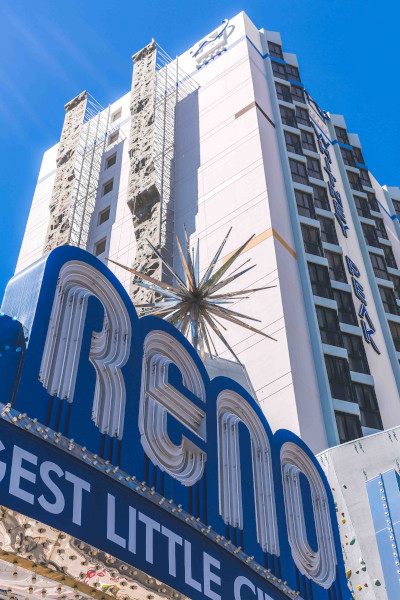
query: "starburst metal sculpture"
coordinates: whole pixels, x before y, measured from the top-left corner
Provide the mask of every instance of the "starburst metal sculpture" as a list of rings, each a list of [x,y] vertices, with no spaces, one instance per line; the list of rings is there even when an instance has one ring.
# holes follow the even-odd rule
[[[250,259],[245,262],[224,279],[223,277],[254,236],[250,238],[226,260],[220,268],[214,272],[215,268],[232,228],[228,232],[209,266],[201,278],[199,271],[199,242],[195,253],[191,251],[185,227],[186,256],[177,236],[176,237],[185,277],[185,282],[161,255],[159,251],[147,240],[152,250],[175,280],[177,285],[171,285],[109,259],[108,260],[135,275],[134,283],[149,289],[162,296],[161,300],[135,306],[141,309],[142,315],[155,315],[163,318],[178,328],[184,336],[188,337],[196,350],[200,350],[201,359],[205,362],[206,349],[210,356],[218,355],[212,338],[211,331],[217,336],[239,363],[239,359],[219,329],[227,330],[218,319],[223,319],[275,341],[271,336],[241,320],[243,319],[260,322],[260,320],[234,311],[226,306],[238,300],[247,299],[249,294],[274,287],[270,286],[223,293],[218,292],[254,267],[253,265],[243,269]]]

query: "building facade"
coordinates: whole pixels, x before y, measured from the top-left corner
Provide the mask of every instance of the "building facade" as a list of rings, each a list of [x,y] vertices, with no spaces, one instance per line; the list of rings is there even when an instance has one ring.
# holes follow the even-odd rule
[[[299,435],[316,452],[394,426],[400,423],[400,318],[398,301],[400,297],[400,189],[380,186],[366,165],[358,135],[349,133],[343,116],[322,111],[302,80],[296,55],[285,52],[279,33],[258,29],[243,12],[223,24],[174,61],[154,42],[133,56],[132,90],[105,110],[85,92],[66,105],[66,114],[60,142],[45,153],[16,270],[17,274],[56,246],[69,243],[87,250],[106,262],[107,258],[167,281],[169,276],[147,243],[148,239],[178,269],[178,252],[173,235],[182,236],[185,225],[191,245],[202,247],[200,271],[205,270],[226,232],[233,227],[222,262],[254,234],[242,257],[257,265],[243,276],[244,287],[276,286],[236,303],[234,308],[262,321],[258,327],[277,341],[270,340],[231,324],[226,335],[247,371],[257,399],[273,430],[284,427]],[[108,264],[137,305],[152,301],[152,294],[135,285],[127,270]],[[216,338],[216,348],[222,358],[232,358]]]

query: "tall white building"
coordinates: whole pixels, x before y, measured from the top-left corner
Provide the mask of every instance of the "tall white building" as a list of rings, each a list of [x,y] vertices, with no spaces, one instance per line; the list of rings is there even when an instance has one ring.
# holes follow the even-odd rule
[[[257,266],[243,276],[243,287],[277,286],[237,302],[233,309],[261,320],[259,327],[277,340],[273,341],[231,324],[225,334],[248,372],[255,394],[273,429],[285,427],[300,435],[314,452],[400,424],[400,311],[400,251],[399,242],[400,189],[381,186],[366,167],[358,134],[348,134],[344,117],[323,112],[309,94],[295,55],[285,52],[279,33],[258,29],[243,12],[221,25],[177,59],[171,60],[154,42],[134,55],[132,90],[105,110],[85,92],[66,105],[66,116],[60,143],[45,152],[16,270],[21,271],[57,245],[67,243],[85,248],[103,260],[110,259],[160,277],[168,277],[146,243],[147,238],[179,269],[178,251],[172,234],[182,237],[185,224],[192,246],[200,242],[200,271],[205,269],[229,228],[233,229],[220,261],[224,260],[254,234],[242,257]],[[117,266],[109,265],[138,304],[150,295],[132,284],[129,274]],[[215,340],[222,357],[230,360],[229,352]]]

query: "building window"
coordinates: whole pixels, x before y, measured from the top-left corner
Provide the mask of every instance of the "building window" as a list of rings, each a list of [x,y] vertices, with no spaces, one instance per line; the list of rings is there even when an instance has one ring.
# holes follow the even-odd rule
[[[397,352],[400,352],[400,324],[389,320],[389,322],[388,320],[390,330],[393,340],[395,348]]]
[[[341,154],[345,165],[355,167],[355,161],[353,153],[351,150],[346,148],[340,147]]]
[[[312,151],[317,152],[314,135],[313,133],[303,130],[301,130],[301,139],[304,150],[305,149]]]
[[[270,56],[280,59],[284,60],[283,59],[282,49],[280,45],[277,44],[270,41],[268,41],[268,49]]]
[[[380,212],[380,210],[378,202],[377,202],[375,194],[371,192],[367,192],[368,202],[371,210],[378,212]]]
[[[322,297],[331,298],[333,297],[332,290],[329,277],[328,269],[324,266],[313,263],[308,263],[309,272],[313,295]]]
[[[299,69],[295,66],[290,65],[286,64],[285,66],[288,79],[299,82],[301,81],[299,73]]]
[[[386,265],[391,268],[397,269],[397,264],[391,247],[385,244],[380,247],[382,248],[384,252]]]
[[[332,244],[338,245],[338,240],[334,222],[334,220],[320,216],[318,218],[320,222],[321,228],[321,237],[322,241]]]
[[[271,60],[271,64],[274,77],[275,77],[286,80],[287,78],[286,74],[285,65],[281,63],[276,62],[273,60]]]
[[[386,264],[384,258],[380,255],[374,253],[370,253],[371,262],[375,276],[379,278],[389,280],[389,276],[386,268]]]
[[[345,443],[362,437],[362,431],[360,421],[357,415],[354,415],[342,412],[335,412],[335,416],[340,443]]]
[[[284,134],[286,143],[287,151],[293,153],[303,155],[301,142],[300,140],[300,136],[297,135],[287,131],[284,131]]]
[[[316,208],[324,209],[325,210],[330,211],[330,207],[326,188],[316,185],[312,184],[314,199],[314,204]]]
[[[119,138],[119,130],[116,131],[110,135],[108,141],[108,145],[111,145],[117,142]]]
[[[359,191],[363,191],[363,187],[360,178],[358,174],[352,171],[348,171],[347,174],[350,186],[353,190]]]
[[[291,92],[293,100],[304,103],[305,104],[306,103],[303,89],[299,86],[291,84]]]
[[[308,111],[307,109],[297,106],[296,107],[296,118],[297,122],[302,124],[305,125],[310,126],[310,121]]]
[[[395,275],[391,275],[390,274],[389,279],[394,285],[394,292],[396,299],[400,300],[400,277]]]
[[[106,159],[106,169],[110,168],[112,166],[116,163],[116,158],[117,154],[116,152],[114,153]]]
[[[378,237],[385,239],[388,239],[388,235],[384,224],[383,219],[377,218],[375,218],[376,228],[377,233]]]
[[[363,185],[363,186],[372,187],[372,186],[368,172],[366,169],[360,169],[360,179]]]
[[[285,125],[291,126],[292,127],[297,128],[297,124],[294,110],[284,106],[279,106],[281,117],[282,123]]]
[[[109,220],[110,214],[110,207],[107,207],[99,213],[99,226],[108,220]]]
[[[365,161],[363,157],[361,149],[356,147],[353,147],[355,158],[356,163],[361,164],[365,164]]]
[[[348,363],[345,359],[327,355],[325,355],[325,361],[331,392],[333,398],[347,401],[354,402],[352,391],[350,375]]]
[[[362,339],[360,336],[343,333],[344,346],[347,350],[348,354],[348,358],[350,371],[358,372],[361,373],[370,374],[370,371]]]
[[[314,158],[309,156],[306,157],[307,161],[307,169],[309,177],[312,177],[316,179],[323,179],[320,162],[319,159]]]
[[[95,244],[95,256],[98,256],[105,252],[106,246],[106,238],[104,238]]]
[[[315,219],[315,214],[312,196],[308,193],[297,190],[295,190],[295,194],[298,211],[299,215],[301,215],[310,218]]]
[[[367,245],[378,248],[380,247],[375,227],[371,225],[365,223],[361,223],[362,228]]]
[[[325,255],[328,261],[329,267],[329,271],[330,279],[341,282],[347,283],[347,278],[344,266],[342,255],[335,252],[325,251]]]
[[[394,293],[392,289],[385,286],[379,286],[378,286],[383,305],[385,312],[390,314],[399,315],[399,310]]]
[[[322,342],[333,346],[344,347],[337,314],[335,310],[320,306],[316,306],[316,310],[320,333]]]
[[[370,208],[367,199],[357,195],[353,196],[358,215],[363,217],[370,218],[371,218]]]
[[[306,185],[308,185],[307,169],[305,164],[301,162],[297,161],[293,159],[289,159],[290,167],[291,172],[293,181]]]
[[[304,224],[301,224],[301,227],[304,244],[305,250],[307,253],[319,256],[323,256],[323,251],[320,239],[319,231],[317,228],[308,226]]]
[[[349,141],[346,129],[337,126],[333,127],[335,128],[336,135],[338,142],[348,145],[349,145]]]
[[[113,123],[119,119],[120,119],[122,112],[122,108],[119,108],[118,110],[114,112],[111,116],[111,123]]]
[[[114,179],[111,179],[103,185],[103,196],[111,192],[113,188],[113,183]]]
[[[358,323],[354,305],[351,293],[340,290],[334,289],[333,292],[334,298],[338,306],[338,314],[340,322],[352,325],[357,325]]]
[[[400,201],[399,201],[392,199],[393,206],[396,214],[399,218],[400,216]]]
[[[281,84],[282,83],[275,82],[275,86],[277,94],[278,99],[289,103],[292,103],[292,99],[289,86]]]
[[[377,429],[383,429],[380,413],[374,388],[372,386],[358,383],[353,383],[353,391],[360,409],[360,418],[362,426]]]

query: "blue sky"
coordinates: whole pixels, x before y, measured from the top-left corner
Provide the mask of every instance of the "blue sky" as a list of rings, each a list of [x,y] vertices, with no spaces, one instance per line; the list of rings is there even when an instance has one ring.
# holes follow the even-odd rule
[[[87,90],[105,107],[129,90],[132,70],[131,55],[154,38],[172,56],[180,54],[218,25],[222,20],[244,10],[258,27],[281,32],[284,50],[298,55],[303,83],[322,107],[330,112],[344,114],[350,131],[359,133],[367,165],[381,184],[400,185],[400,158],[398,109],[400,94],[399,64],[400,40],[398,29],[400,6],[397,0],[378,2],[374,0],[278,0],[266,2],[259,0],[178,1],[98,0],[3,0],[0,15],[0,114],[1,158],[0,193],[1,202],[0,237],[0,295],[13,273],[25,227],[43,152],[58,141],[64,117],[64,104],[83,90]]]

